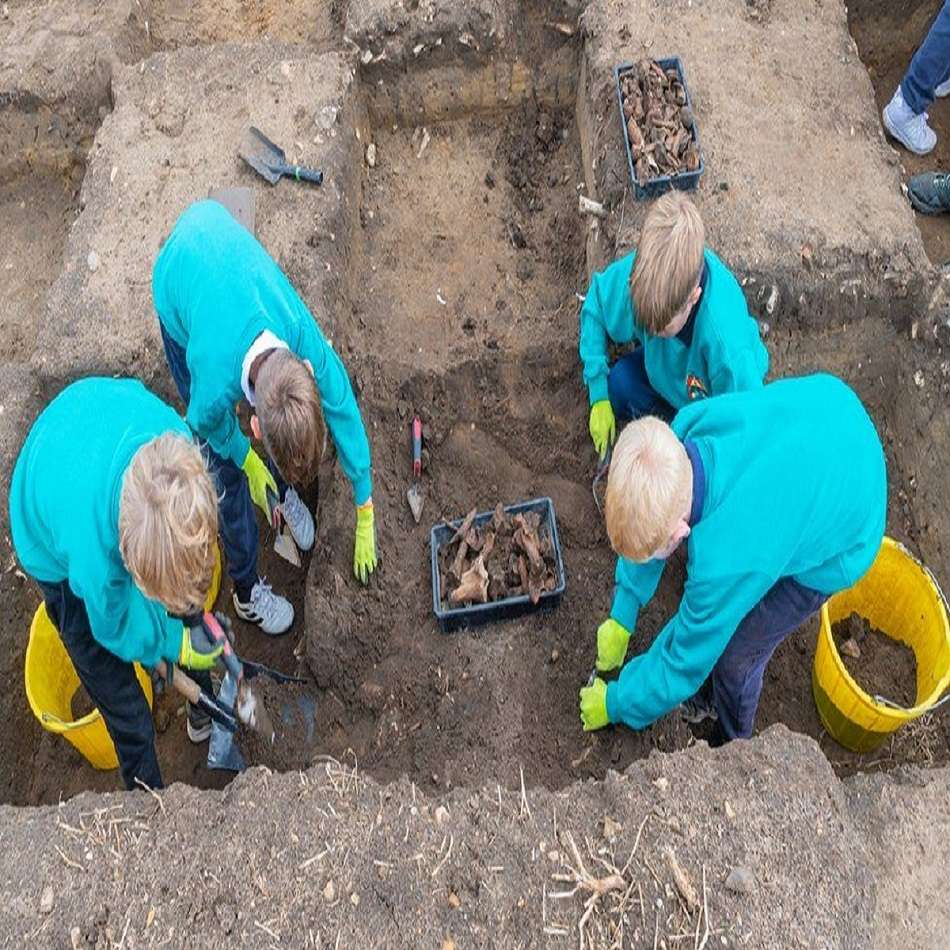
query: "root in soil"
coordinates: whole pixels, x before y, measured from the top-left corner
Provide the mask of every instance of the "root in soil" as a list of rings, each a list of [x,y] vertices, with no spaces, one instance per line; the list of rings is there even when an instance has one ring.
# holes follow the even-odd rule
[[[880,696],[905,708],[912,707],[916,701],[916,658],[912,649],[900,641],[893,639],[875,628],[857,613],[852,613],[849,617],[834,624],[832,630],[837,648],[848,671],[862,689],[872,697]]]
[[[622,107],[632,151],[637,179],[641,184],[661,176],[670,176],[698,170],[700,162],[699,152],[693,132],[693,116],[687,104],[686,92],[675,69],[663,70],[655,60],[644,58],[621,78]]]
[[[470,511],[451,539],[439,549],[440,589],[443,594],[443,604],[447,606],[495,601],[526,595],[536,604],[544,592],[554,590],[558,583],[553,540],[548,529],[541,526],[541,516],[535,512],[512,515],[506,513],[499,502],[491,519],[482,527],[474,526],[476,508]]]

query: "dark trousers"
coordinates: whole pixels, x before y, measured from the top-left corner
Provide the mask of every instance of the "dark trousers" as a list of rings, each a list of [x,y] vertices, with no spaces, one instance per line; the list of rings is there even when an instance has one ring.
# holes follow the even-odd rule
[[[220,533],[227,561],[228,572],[236,588],[250,588],[257,581],[258,531],[254,508],[245,474],[232,460],[223,458],[205,444],[204,449],[208,461],[209,471],[214,479],[219,497],[219,511]],[[178,391],[186,407],[189,403],[191,380],[184,349],[168,335],[161,323],[160,328],[168,364]],[[279,497],[283,498],[286,485],[268,459],[268,464],[277,484]]]
[[[754,609],[743,619],[716,665],[705,688],[718,714],[718,742],[751,737],[766,666],[778,645],[822,607],[827,595],[800,584],[791,578],[783,578],[772,587]]]
[[[155,790],[163,785],[155,749],[153,723],[150,709],[136,677],[133,665],[122,660],[99,644],[93,637],[83,601],[75,596],[67,581],[56,584],[39,583],[50,619],[56,627],[84,688],[102,715],[117,752],[122,777],[127,789],[137,788],[136,778]]]
[[[608,394],[614,414],[618,422],[624,422],[652,414],[666,419],[672,418],[674,412],[672,408],[651,386],[645,368],[645,358],[643,346],[639,346],[619,359],[611,368],[608,378]]]
[[[923,113],[933,102],[935,88],[950,77],[950,0],[947,1],[938,13],[926,37],[916,52],[901,83],[901,88],[904,100],[915,114]]]

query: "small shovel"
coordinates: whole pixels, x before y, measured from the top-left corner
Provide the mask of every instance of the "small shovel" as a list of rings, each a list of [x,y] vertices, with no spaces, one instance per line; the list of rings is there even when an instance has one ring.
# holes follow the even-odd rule
[[[306,167],[288,164],[284,150],[268,139],[258,128],[250,127],[244,136],[239,149],[239,155],[257,172],[271,184],[276,184],[283,175],[289,175],[300,181],[307,181],[321,186],[323,179],[323,173]]]
[[[276,495],[268,488],[266,493],[272,527],[275,531],[274,551],[281,557],[296,567],[301,567],[300,553],[284,518]]]
[[[420,521],[424,502],[424,497],[419,490],[419,480],[421,476],[421,456],[422,426],[420,417],[415,416],[412,421],[412,472],[413,482],[407,493],[407,500],[414,519],[417,525]]]

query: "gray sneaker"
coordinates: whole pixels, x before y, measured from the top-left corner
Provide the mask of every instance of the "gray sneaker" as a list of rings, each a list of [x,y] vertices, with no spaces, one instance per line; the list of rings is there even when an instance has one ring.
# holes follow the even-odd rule
[[[288,488],[285,493],[281,508],[284,519],[298,548],[302,551],[307,551],[311,549],[314,543],[315,535],[315,525],[314,520],[309,510],[297,492],[292,488]]]
[[[708,703],[698,695],[697,695],[683,702],[679,707],[679,712],[682,719],[688,723],[695,725],[707,720],[718,721],[718,715],[714,707]]]
[[[202,710],[186,701],[186,725],[188,738],[194,744],[199,744],[209,739],[212,728],[212,721],[210,716]]]
[[[235,591],[233,598],[236,613],[242,620],[258,624],[267,635],[277,635],[285,633],[294,621],[294,609],[289,600],[273,592],[272,587],[260,578],[252,589],[248,603],[241,603]]]
[[[950,211],[950,174],[943,172],[926,172],[913,176],[907,183],[906,192],[912,206],[919,212],[926,214],[938,214]]]

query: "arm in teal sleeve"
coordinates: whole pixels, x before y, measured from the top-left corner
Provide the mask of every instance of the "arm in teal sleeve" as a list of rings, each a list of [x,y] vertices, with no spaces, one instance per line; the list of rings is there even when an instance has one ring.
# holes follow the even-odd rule
[[[623,722],[633,729],[643,729],[696,693],[712,670],[742,620],[769,589],[770,583],[765,575],[756,574],[687,582],[677,614],[665,625],[647,652],[631,659],[623,668],[618,679],[608,684],[606,704],[610,722]]]
[[[146,598],[128,575],[114,575],[103,583],[90,578],[69,581],[75,593],[84,601],[94,637],[106,649],[127,662],[138,662],[147,667],[152,667],[161,659],[177,662],[181,646],[183,621],[171,618],[163,606]]]
[[[711,396],[734,392],[752,390],[762,387],[768,368],[768,353],[761,341],[757,339],[754,344],[738,352],[725,354],[721,364],[711,374]]]
[[[218,456],[232,460],[240,469],[246,457],[251,443],[238,424],[235,408],[222,397],[223,385],[215,386],[213,390],[208,389],[207,376],[203,384],[197,374],[192,374],[192,385],[186,417],[186,421],[199,440],[206,442]]]
[[[653,597],[666,564],[666,560],[656,559],[640,564],[618,556],[615,574],[615,592],[610,616],[631,633],[635,630],[638,614],[641,607]]]
[[[579,354],[584,367],[583,378],[588,388],[590,405],[608,398],[607,382],[608,372],[608,339],[627,344],[634,337],[643,340],[634,320],[629,284],[635,254],[631,254],[619,259],[593,277],[580,313],[580,333]]]
[[[325,420],[337,448],[343,470],[353,486],[355,504],[360,505],[368,500],[372,492],[370,450],[361,415],[347,373],[340,358],[325,339],[314,321],[310,317],[305,323],[298,355],[311,362]]]

